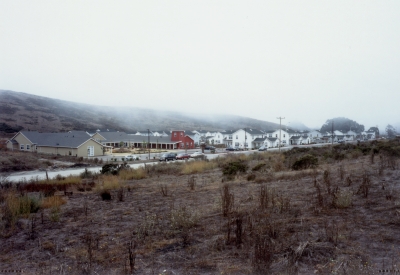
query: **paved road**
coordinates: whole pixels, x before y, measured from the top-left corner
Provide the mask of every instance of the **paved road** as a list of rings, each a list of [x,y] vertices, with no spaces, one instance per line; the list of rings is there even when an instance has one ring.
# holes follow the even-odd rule
[[[32,178],[45,179],[46,175],[45,171],[27,171],[25,172],[20,172],[11,174],[7,179],[15,182],[24,178],[28,180]],[[256,150],[244,151],[227,151],[224,149],[218,149],[216,154],[206,153],[207,159],[213,159],[219,157],[223,157],[229,154],[249,154],[256,153],[260,152]],[[58,171],[51,171],[47,173],[50,179],[60,174],[63,176],[74,175],[78,175],[84,171],[84,168],[79,168],[77,169],[70,169]],[[289,146],[281,147],[281,151],[289,150],[295,147],[315,147],[328,146],[332,144],[310,144],[312,145]],[[128,164],[133,168],[137,168],[143,166],[144,164],[140,162]],[[99,172],[102,167],[91,167],[87,169],[94,172]],[[279,148],[269,148],[268,151],[279,152]],[[144,155],[140,155],[142,160],[146,160],[148,158],[148,154]],[[111,158],[114,158],[116,156],[101,156],[104,157],[104,161]],[[199,149],[188,150],[188,153],[192,153],[198,151],[202,151]],[[150,157],[157,157],[161,154],[159,153],[155,154],[151,154]],[[152,164],[157,164],[158,160],[154,162],[149,162]],[[184,152],[184,150],[180,151],[173,151],[176,153],[180,152]],[[190,159],[191,162],[194,159]]]

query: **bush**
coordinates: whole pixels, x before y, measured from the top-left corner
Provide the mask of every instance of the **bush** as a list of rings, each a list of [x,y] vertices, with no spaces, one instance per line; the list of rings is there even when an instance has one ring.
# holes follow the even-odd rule
[[[111,194],[109,190],[103,190],[100,194],[100,195],[103,201],[104,200],[111,200]]]
[[[239,172],[240,173],[244,173],[247,171],[248,167],[247,163],[245,161],[239,160],[237,161],[230,162],[224,165],[222,169],[224,175],[235,175]]]
[[[267,164],[265,163],[260,163],[256,165],[256,166],[252,168],[252,171],[258,171]]]
[[[118,175],[121,170],[126,169],[130,169],[129,164],[128,166],[125,162],[124,164],[119,164],[121,165],[115,164],[106,164],[103,166],[102,167],[101,174],[105,174]]]
[[[342,209],[350,207],[352,204],[352,195],[353,195],[351,191],[340,191],[335,195],[334,202],[334,207]]]
[[[254,174],[249,174],[247,177],[247,181],[254,181],[256,179],[256,175]]]
[[[294,170],[299,170],[311,168],[315,168],[318,164],[318,158],[317,158],[314,156],[308,154],[295,161],[291,168]]]

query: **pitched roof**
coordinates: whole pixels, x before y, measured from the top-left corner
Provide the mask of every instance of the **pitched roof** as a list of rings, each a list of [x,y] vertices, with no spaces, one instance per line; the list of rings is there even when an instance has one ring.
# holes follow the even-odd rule
[[[150,141],[150,143],[163,143],[174,144],[179,142],[177,141],[171,141],[171,140],[170,136],[153,136],[133,135],[129,135],[124,132],[103,132],[105,133],[100,133],[106,140],[101,142],[106,142],[115,143],[123,141],[124,142],[138,143]]]
[[[243,129],[246,130],[244,131],[253,135],[262,134],[264,134],[264,132],[260,130],[256,129],[252,129],[247,128]]]
[[[20,133],[26,137],[34,144],[39,146],[60,147],[76,148],[78,147],[87,141],[91,139],[90,135],[83,131],[76,131],[61,133],[41,133],[34,131],[21,131]]]
[[[276,138],[268,137],[267,139],[272,142],[274,142],[278,139]]]
[[[252,141],[254,142],[261,142],[265,141],[266,138],[257,138]]]
[[[289,139],[294,140],[296,140],[301,138],[301,136],[293,136]]]
[[[237,131],[238,130],[227,130],[223,132],[222,133],[222,134],[227,135],[233,134],[233,133]]]

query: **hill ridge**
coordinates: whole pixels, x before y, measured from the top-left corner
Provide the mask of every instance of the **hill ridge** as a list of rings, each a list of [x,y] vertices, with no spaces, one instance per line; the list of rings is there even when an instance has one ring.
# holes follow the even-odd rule
[[[85,130],[101,128],[109,128],[121,131],[132,132],[138,130],[150,129],[159,130],[181,129],[186,130],[202,129],[211,130],[223,130],[241,128],[251,128],[269,130],[276,129],[280,124],[241,116],[222,114],[194,114],[182,113],[177,111],[155,110],[149,108],[133,107],[100,106],[45,97],[26,93],[7,90],[0,90],[0,131],[10,130],[19,131],[20,129],[33,130],[44,132],[54,132],[74,130]]]

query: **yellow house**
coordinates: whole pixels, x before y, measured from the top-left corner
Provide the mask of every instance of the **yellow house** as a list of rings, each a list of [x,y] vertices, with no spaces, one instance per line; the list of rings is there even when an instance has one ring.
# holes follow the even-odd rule
[[[83,131],[74,131],[62,133],[41,133],[34,131],[21,131],[14,136],[14,137],[7,141],[7,149],[12,150],[34,152],[58,155],[65,155],[81,157],[91,157],[104,155],[103,145],[96,140],[92,139],[90,135]]]

